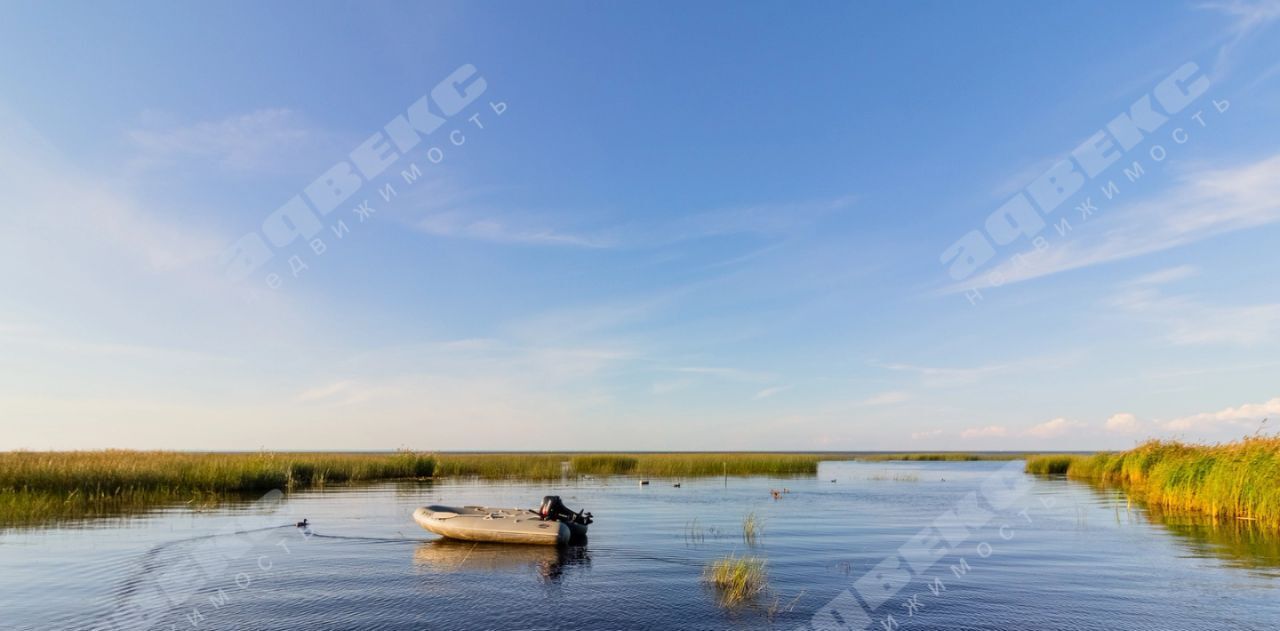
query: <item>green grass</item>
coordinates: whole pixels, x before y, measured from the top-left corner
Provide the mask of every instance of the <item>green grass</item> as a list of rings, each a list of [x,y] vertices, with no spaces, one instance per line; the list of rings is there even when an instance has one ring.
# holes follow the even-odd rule
[[[587,455],[573,456],[570,461],[572,470],[578,474],[601,475],[624,475],[634,473],[639,461],[636,457],[632,456],[599,454],[600,455]]]
[[[716,589],[721,606],[734,607],[749,602],[765,591],[767,584],[767,576],[765,560],[756,557],[748,556],[739,557],[731,555],[713,561],[704,571],[704,580]]]
[[[1066,474],[1072,463],[1086,458],[1089,456],[1075,455],[1042,455],[1026,457],[1026,472],[1034,474]]]
[[[77,452],[0,452],[0,526],[28,525],[91,517],[139,514],[159,505],[183,505],[195,508],[214,506],[222,501],[275,489],[292,490],[320,487],[329,484],[435,477],[476,477],[490,479],[557,479],[564,475],[608,475],[625,474],[659,477],[686,477],[728,475],[813,475],[821,458],[816,455],[754,453],[591,454],[517,453],[429,453],[399,452],[390,454],[292,453],[207,453],[109,450]]]
[[[743,540],[749,546],[756,546],[758,539],[763,535],[763,522],[754,512],[750,512],[744,517],[742,529],[743,529]]]
[[[687,477],[729,475],[768,475],[781,476],[814,474],[822,457],[814,455],[752,453],[672,453],[668,454],[638,454],[634,474],[657,477]]]
[[[493,479],[517,478],[522,479],[548,479],[559,478],[562,474],[562,464],[568,457],[554,454],[437,454],[434,477],[477,477]]]
[[[1064,461],[1061,456],[1044,456],[1028,458],[1026,468],[1030,473],[1065,473],[1068,477],[1124,487],[1133,491],[1142,501],[1167,511],[1181,511],[1201,513],[1215,519],[1250,520],[1267,529],[1280,529],[1280,437],[1255,436],[1231,443],[1211,445],[1187,444],[1174,441],[1149,441],[1129,451],[1072,457]]]
[[[26,525],[89,517],[137,514],[157,505],[180,504],[197,508],[215,505],[224,499],[276,489],[285,490],[323,486],[330,483],[430,476],[437,466],[434,456],[404,452],[392,454],[224,454],[120,451],[112,450],[89,452],[0,452],[0,526]]]

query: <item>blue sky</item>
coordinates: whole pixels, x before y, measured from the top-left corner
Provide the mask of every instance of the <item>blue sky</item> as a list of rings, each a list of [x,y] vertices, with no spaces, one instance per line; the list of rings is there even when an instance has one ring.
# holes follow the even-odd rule
[[[515,4],[511,3],[195,5],[14,3],[0,27],[0,181],[8,198],[0,259],[0,448],[363,449],[1085,449],[1125,447],[1150,436],[1222,441],[1255,431],[1263,417],[1280,415],[1280,309],[1274,252],[1280,241],[1280,45],[1277,3],[1015,3]],[[945,252],[975,229],[988,243],[987,218],[1103,130],[1186,68],[1207,87],[1046,217],[1043,231],[995,246],[976,272],[958,279]],[[283,244],[237,280],[233,244],[264,231],[274,212],[369,140],[390,147],[383,127],[462,68],[467,80],[443,85],[467,104],[328,214],[309,209],[321,231]],[[1137,160],[1145,174],[1131,182],[1122,171]],[[1091,201],[1098,209],[1085,220],[1075,207]]]

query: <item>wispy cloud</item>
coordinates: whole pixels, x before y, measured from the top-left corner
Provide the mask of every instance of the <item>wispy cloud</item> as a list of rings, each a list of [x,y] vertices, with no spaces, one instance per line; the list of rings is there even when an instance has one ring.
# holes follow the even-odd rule
[[[912,432],[910,437],[914,440],[922,440],[939,437],[943,435],[945,431],[941,429]]]
[[[914,373],[919,376],[921,385],[932,388],[956,387],[975,384],[994,377],[1011,373],[1051,369],[1063,367],[1074,361],[1074,356],[1061,355],[1041,356],[1007,362],[991,363],[965,367],[947,367],[920,365],[908,363],[894,363],[870,362],[875,366],[894,372]]]
[[[1116,413],[1109,417],[1105,423],[1105,429],[1110,432],[1125,434],[1133,434],[1139,432],[1142,428],[1142,424],[1133,413]]]
[[[863,400],[858,404],[864,406],[881,406],[904,402],[910,399],[910,395],[906,392],[902,391],[886,391],[874,395]]]
[[[773,374],[729,367],[707,366],[682,366],[672,369],[676,372],[712,376],[733,381],[754,382],[768,381],[774,378]]]
[[[1280,154],[1235,168],[1203,171],[1183,176],[1173,188],[1146,201],[1111,210],[1077,229],[1069,239],[1017,260],[1011,258],[997,265],[991,272],[1000,274],[1011,284],[1141,256],[1185,245],[1226,233],[1259,227],[1280,221]],[[975,278],[946,287],[944,293],[955,293],[985,286],[987,274],[976,274]]]
[[[768,398],[790,389],[793,386],[788,385],[784,386],[776,386],[763,389],[755,393],[752,398],[754,400],[760,400]]]
[[[1081,428],[1086,427],[1084,423],[1059,417],[1034,426],[1025,431],[1026,435],[1038,438],[1050,438],[1063,436]]]
[[[434,212],[418,221],[415,226],[418,230],[434,236],[469,239],[504,244],[520,244],[538,246],[567,246],[598,249],[612,246],[612,241],[606,237],[572,233],[541,225],[538,221],[509,216],[502,217],[468,210],[455,209]]]
[[[1181,265],[1156,271],[1136,278],[1130,283],[1134,285],[1160,285],[1167,284],[1190,278],[1199,274],[1199,270],[1195,266],[1189,265]]]
[[[1270,342],[1280,338],[1280,303],[1248,305],[1226,305],[1201,302],[1188,295],[1168,295],[1149,284],[1132,283],[1111,299],[1111,304],[1122,311],[1151,325],[1161,331],[1165,339],[1174,344],[1183,345],[1227,344],[1247,346]]]
[[[1275,0],[1225,0],[1201,3],[1199,8],[1225,14],[1232,19],[1228,33],[1228,40],[1220,47],[1214,66],[1213,73],[1219,80],[1233,70],[1236,49],[1246,40],[1275,22],[1280,16],[1280,3]]]
[[[962,439],[1005,437],[1009,435],[1008,427],[997,425],[990,425],[990,426],[968,428],[959,433]]]
[[[1228,407],[1218,411],[1201,413],[1177,418],[1161,423],[1165,429],[1176,431],[1211,431],[1223,429],[1251,430],[1256,428],[1262,419],[1280,417],[1280,396],[1261,403],[1248,403],[1238,406]]]
[[[202,159],[222,167],[239,171],[279,171],[288,162],[321,145],[325,134],[306,123],[298,112],[283,107],[258,110],[213,121],[202,121],[187,125],[155,125],[129,131],[127,135],[139,153],[134,166],[145,167],[166,164],[179,159]]]

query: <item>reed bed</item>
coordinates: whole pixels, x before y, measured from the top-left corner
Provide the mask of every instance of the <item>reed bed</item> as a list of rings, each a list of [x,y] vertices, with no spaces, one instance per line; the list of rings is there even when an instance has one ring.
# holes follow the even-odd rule
[[[816,455],[796,454],[742,453],[667,453],[663,454],[605,454],[575,455],[570,459],[572,471],[577,474],[606,475],[635,475],[657,477],[700,477],[722,475],[771,475],[782,476],[815,474],[819,461],[825,458]]]
[[[0,452],[0,526],[21,525],[90,517],[134,514],[162,504],[182,504],[198,508],[214,505],[229,497],[278,489],[310,488],[332,483],[430,476],[437,466],[434,456],[405,452],[390,454],[225,454],[121,451],[112,450],[89,452]]]
[[[1237,442],[1209,445],[1153,440],[1125,452],[1077,456],[1064,461],[1061,456],[1028,457],[1026,471],[1033,473],[1065,473],[1068,477],[1120,486],[1134,491],[1142,501],[1165,510],[1201,513],[1215,519],[1249,520],[1267,529],[1280,529],[1280,437],[1253,436]]]
[[[585,455],[573,456],[570,461],[572,470],[577,474],[600,475],[627,475],[635,473],[639,461],[638,457],[621,455],[603,454]]]
[[[0,526],[21,525],[99,516],[136,514],[158,505],[212,506],[229,497],[265,492],[272,489],[293,490],[320,487],[329,484],[436,477],[473,477],[491,479],[558,479],[567,475],[634,475],[660,477],[685,477],[727,475],[800,475],[816,473],[819,455],[752,453],[588,454],[525,453],[422,453],[405,451],[389,454],[296,453],[210,453],[108,450],[72,452],[0,452]]]
[[[565,456],[553,454],[508,454],[496,453],[492,454],[436,454],[436,466],[433,477],[476,477],[492,479],[552,479],[561,477],[564,472],[561,463],[569,459]]]
[[[1028,473],[1045,475],[1054,474],[1066,474],[1073,462],[1090,457],[1081,455],[1040,455],[1038,456],[1029,456],[1026,461],[1026,469]]]
[[[882,461],[1012,461],[1024,458],[1027,454],[1006,452],[936,452],[934,453],[888,453],[860,454],[851,457],[852,459],[877,462]]]
[[[704,571],[704,580],[716,589],[721,606],[732,607],[747,603],[766,590],[767,584],[766,562],[758,557],[729,555],[713,561]]]
[[[816,455],[749,453],[740,454],[718,453],[672,453],[668,454],[638,454],[635,474],[658,477],[688,477],[726,475],[753,475],[784,476],[816,474],[819,461],[824,459]]]

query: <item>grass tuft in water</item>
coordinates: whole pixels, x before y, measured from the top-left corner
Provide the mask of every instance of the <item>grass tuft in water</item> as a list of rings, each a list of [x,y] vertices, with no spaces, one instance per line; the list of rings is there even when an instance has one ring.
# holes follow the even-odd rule
[[[763,521],[753,512],[749,512],[743,519],[742,529],[744,542],[749,546],[756,546],[758,539],[763,535]]]
[[[717,590],[720,604],[726,607],[734,607],[749,602],[765,591],[767,584],[766,562],[758,557],[729,555],[713,561],[704,571],[704,580]]]

